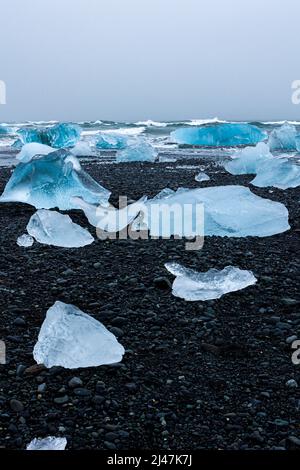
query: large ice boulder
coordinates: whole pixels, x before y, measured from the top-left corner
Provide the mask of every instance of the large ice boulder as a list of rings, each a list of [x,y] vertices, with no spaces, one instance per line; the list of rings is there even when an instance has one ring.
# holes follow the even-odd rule
[[[77,207],[72,198],[76,196],[80,197],[88,203],[104,205],[108,203],[110,192],[99,184],[87,173],[82,168],[77,158],[65,150],[61,149],[43,156],[39,155],[33,158],[27,163],[20,162],[15,169],[8,182],[0,199],[0,202],[21,202],[30,204],[38,209],[43,208],[48,209],[57,207],[62,210],[76,209]]]
[[[168,237],[172,235],[177,235],[182,237],[205,236],[237,237],[256,236],[261,237],[268,236],[283,232],[290,228],[288,221],[288,211],[283,204],[259,197],[251,192],[249,188],[241,186],[231,185],[192,189],[180,188],[175,192],[167,188],[163,191],[157,197],[147,201],[140,220],[133,222],[133,230],[150,230],[151,236],[160,237]]]
[[[57,212],[44,209],[40,209],[36,213],[32,215],[27,226],[27,233],[40,243],[55,246],[71,248],[76,248],[85,246],[91,244],[94,240],[88,231],[72,221],[68,215],[64,215]]]
[[[225,169],[232,174],[236,175],[243,174],[256,174],[256,176],[250,183],[256,186],[261,187],[273,186],[282,189],[286,189],[296,187],[300,185],[300,166],[296,164],[289,158],[274,157],[270,151],[268,144],[261,143],[254,147],[247,147],[236,154],[233,159],[225,164]]]
[[[127,145],[128,139],[129,138],[124,135],[115,133],[101,133],[96,137],[95,144],[96,148],[105,150],[108,149],[114,149],[116,150],[125,149]]]
[[[116,161],[119,163],[128,162],[153,162],[156,160],[158,153],[156,149],[150,144],[141,139],[132,140],[125,149],[117,151]]]
[[[23,128],[18,130],[18,134],[23,144],[34,142],[43,144],[48,145],[55,148],[66,148],[73,147],[80,139],[81,132],[81,128],[77,124],[67,123],[60,123],[53,126],[42,128]]]
[[[243,270],[229,265],[220,271],[216,269],[210,269],[206,272],[199,272],[192,269],[186,268],[177,263],[171,262],[164,265],[176,278],[173,283],[172,288],[172,292],[174,296],[190,301],[203,301],[217,299],[227,293],[237,291],[245,288],[256,283],[257,280],[251,271]]]
[[[35,361],[39,364],[43,364],[48,368],[55,366],[60,366],[69,369],[84,367],[90,367],[110,364],[120,362],[125,351],[123,347],[112,333],[107,330],[104,325],[72,304],[66,304],[57,300],[52,307],[47,311],[46,317],[39,333],[38,340],[34,348],[33,354]]]
[[[296,150],[296,138],[297,132],[295,126],[286,123],[279,128],[272,131],[269,138],[269,144],[271,150],[277,150],[292,151]]]
[[[179,144],[202,146],[227,147],[242,145],[254,145],[263,140],[266,139],[267,135],[264,131],[253,125],[244,123],[225,123],[221,124],[218,124],[207,126],[183,128],[179,128],[171,133],[171,139]]]

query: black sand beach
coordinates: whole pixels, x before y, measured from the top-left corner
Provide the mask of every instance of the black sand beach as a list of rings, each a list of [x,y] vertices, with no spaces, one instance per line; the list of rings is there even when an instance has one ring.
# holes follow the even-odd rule
[[[259,189],[249,185],[252,176],[232,176],[209,160],[192,160],[187,162],[148,164],[97,165],[91,163],[84,166],[92,176],[112,192],[111,202],[117,203],[119,194],[136,200],[143,195],[153,196],[163,188],[193,187],[229,184],[244,184],[260,196],[284,203],[289,210],[291,230],[282,234],[264,238],[229,238],[207,237],[202,250],[198,252],[185,251],[185,240],[122,240],[96,241],[92,245],[79,249],[65,249],[36,244],[29,248],[17,247],[16,238],[23,233],[34,208],[23,204],[0,204],[1,231],[0,236],[0,288],[1,338],[7,345],[7,365],[0,365],[0,447],[11,449],[24,449],[33,438],[51,435],[67,437],[69,449],[170,449],[174,450],[219,449],[287,449],[300,447],[300,388],[287,386],[286,382],[294,378],[300,387],[300,366],[293,365],[290,337],[300,335],[299,262],[300,213],[299,206],[300,190]],[[74,304],[100,321],[116,335],[127,351],[119,365],[74,370],[67,370],[56,367],[48,370],[35,366],[32,351],[47,310],[57,300]],[[170,288],[173,278],[163,266],[170,259],[200,271],[232,265],[253,271],[258,280],[257,284],[214,301],[202,302],[188,302],[173,297]],[[210,182],[198,183],[193,178],[201,169],[175,169],[183,165],[203,165],[211,178]],[[82,213],[72,210],[71,219],[95,233]],[[1,193],[10,174],[10,169],[2,168],[0,176]]]

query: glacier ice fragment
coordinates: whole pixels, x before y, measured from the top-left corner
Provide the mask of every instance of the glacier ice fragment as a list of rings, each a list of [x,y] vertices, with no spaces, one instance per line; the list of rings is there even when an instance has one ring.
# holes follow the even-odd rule
[[[297,132],[295,126],[285,123],[279,128],[272,131],[269,138],[269,144],[271,150],[280,150],[291,151],[296,150],[296,138]]]
[[[156,160],[158,153],[156,149],[150,144],[142,140],[137,139],[136,141],[131,141],[126,148],[117,152],[116,159],[117,163],[128,162],[153,162]]]
[[[74,305],[56,301],[53,306],[49,308],[39,334],[37,343],[34,348],[33,354],[35,361],[39,364],[43,364],[48,368],[55,366],[60,366],[69,369],[84,367],[91,367],[120,362],[125,351],[122,345],[117,341],[116,337],[105,328],[103,324],[82,311]]]
[[[36,438],[31,441],[27,446],[26,450],[37,451],[52,451],[50,450],[58,451],[65,450],[65,448],[67,444],[67,439],[65,438],[59,438],[51,436],[49,436],[45,438]]]
[[[21,150],[16,156],[16,159],[22,162],[22,163],[26,163],[30,162],[33,158],[34,157],[38,155],[46,155],[57,150],[52,147],[46,145],[33,142],[34,143],[29,143],[24,145]]]
[[[55,148],[66,148],[74,146],[80,139],[81,132],[81,128],[77,124],[67,123],[60,123],[53,126],[42,128],[23,128],[18,130],[17,133],[24,144],[28,143],[35,142],[43,144],[48,145]]]
[[[195,180],[198,182],[200,182],[209,181],[210,179],[210,178],[206,173],[202,172],[201,172],[195,176]]]
[[[254,145],[267,138],[267,133],[255,126],[250,124],[236,123],[224,123],[222,124],[218,124],[207,126],[198,127],[180,128],[172,132],[171,133],[171,139],[179,144],[205,146],[225,147],[229,146],[248,145]]]
[[[191,189],[180,188],[175,192],[167,188],[156,197],[145,202],[145,207],[142,211],[143,217],[140,224],[143,229],[148,228],[151,236],[168,237],[172,234],[184,237],[192,237],[199,235],[213,236],[243,237],[250,236],[268,236],[283,232],[290,228],[288,221],[288,211],[284,205],[258,196],[251,192],[249,188],[236,185]],[[136,230],[140,229],[134,221],[132,226]]]
[[[125,135],[114,133],[100,133],[96,138],[95,144],[96,148],[101,149],[117,149],[115,150],[125,149],[127,145],[128,139]]]
[[[269,148],[268,144],[260,143],[255,147],[247,147],[236,154],[233,159],[225,164],[225,169],[232,174],[236,175],[241,174],[256,174],[256,176],[250,183],[258,187],[263,187],[272,186],[281,189],[286,189],[296,187],[300,185],[300,166],[296,164],[289,158],[282,158],[278,156],[273,156]]]
[[[94,156],[94,152],[91,148],[88,142],[84,141],[80,141],[71,149],[71,153],[77,157],[83,157],[90,156]]]
[[[19,236],[17,240],[17,245],[23,247],[29,247],[33,245],[34,241],[33,237],[27,234],[22,234],[24,235]]]
[[[99,184],[87,173],[82,168],[77,158],[65,150],[61,149],[43,156],[34,157],[27,163],[20,162],[15,169],[8,182],[0,199],[0,202],[21,202],[30,204],[38,209],[43,208],[48,209],[57,207],[62,210],[76,209],[77,207],[72,200],[72,196],[77,196],[92,204],[107,204],[110,194],[110,192]]]
[[[195,270],[183,267],[179,264],[170,262],[165,264],[166,269],[176,277],[172,286],[172,292],[174,296],[190,301],[203,301],[217,299],[227,293],[237,291],[245,288],[256,283],[257,280],[251,271],[244,270],[231,266],[227,266],[222,270],[210,269],[206,272],[199,272]]]
[[[91,244],[94,240],[88,231],[75,223],[71,219],[68,215],[64,215],[57,212],[44,209],[40,209],[36,213],[32,215],[27,226],[27,230],[31,237],[34,237],[37,242],[44,244],[62,247],[73,248],[82,247]]]

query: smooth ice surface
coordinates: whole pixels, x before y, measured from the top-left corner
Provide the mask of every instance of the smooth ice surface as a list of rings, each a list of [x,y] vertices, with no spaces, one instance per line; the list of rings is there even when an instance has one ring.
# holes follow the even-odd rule
[[[34,241],[33,237],[27,234],[22,234],[24,235],[19,236],[17,240],[17,245],[23,247],[29,247],[33,245]]]
[[[106,232],[115,233],[121,231],[126,227],[137,217],[139,212],[144,208],[145,196],[138,201],[127,206],[119,210],[111,205],[104,207],[99,205],[97,206],[87,203],[79,198],[75,198],[76,205],[83,210],[90,224]]]
[[[49,436],[45,438],[36,438],[34,439],[28,444],[26,449],[29,450],[40,451],[44,450],[48,451],[52,450],[57,451],[65,450],[65,448],[67,444],[67,439],[65,438],[59,438],[51,436]]]
[[[55,246],[71,248],[82,247],[93,243],[94,239],[87,230],[72,222],[71,218],[67,215],[63,215],[58,212],[44,209],[40,209],[36,213],[32,215],[27,226],[28,233],[40,243]]]
[[[181,128],[171,132],[171,140],[180,144],[206,146],[226,146],[249,145],[254,145],[268,137],[266,133],[255,126],[249,124],[229,123],[222,124],[218,124],[209,126]]]
[[[156,198],[146,201],[143,217],[139,224],[133,223],[135,230],[148,228],[152,236],[169,236],[170,227],[171,225],[171,234],[177,234],[185,237],[203,234],[203,221],[201,208],[204,212],[204,235],[210,235],[236,237],[257,236],[261,237],[283,232],[290,228],[288,221],[288,211],[283,204],[259,197],[251,192],[249,188],[235,185],[191,189],[180,188],[175,192],[167,188],[159,193]],[[157,213],[164,215],[162,224],[162,217],[157,217]]]
[[[128,139],[125,135],[113,133],[103,133],[99,135],[98,135],[95,142],[96,148],[101,149],[117,149],[115,150],[125,149],[127,145]]]
[[[125,351],[122,345],[117,341],[116,337],[105,328],[104,325],[75,306],[58,301],[56,301],[54,305],[47,311],[46,318],[43,323],[33,353],[34,358],[38,364],[43,364],[48,368],[55,366],[61,366],[68,369],[72,369],[82,367],[89,367],[120,362]]]
[[[295,140],[297,133],[295,126],[286,123],[279,128],[272,131],[269,138],[269,144],[271,150],[280,150],[291,151],[296,150],[296,140]]]
[[[229,266],[220,271],[216,269],[211,269],[206,272],[199,272],[195,270],[184,267],[176,263],[166,263],[165,266],[176,278],[173,283],[172,292],[174,296],[190,301],[203,301],[220,298],[224,294],[240,290],[256,283],[257,280],[251,271],[243,270],[235,267]]]
[[[300,166],[296,164],[290,159],[272,155],[267,144],[263,143],[259,143],[256,147],[248,147],[242,150],[229,162],[225,164],[225,169],[232,174],[236,175],[241,174],[256,174],[256,176],[250,183],[259,187],[265,187],[272,186],[280,189],[284,189],[296,187],[300,185]]]
[[[117,152],[116,160],[118,163],[127,162],[139,162],[137,161],[146,162],[154,162],[157,157],[158,153],[156,149],[150,144],[142,140],[137,140],[135,141],[131,141],[129,145],[124,149]]]
[[[91,148],[88,142],[83,141],[79,141],[71,150],[71,153],[77,157],[81,157],[92,156],[94,155],[94,151]]]
[[[195,176],[195,180],[198,182],[200,182],[209,181],[210,179],[210,178],[206,173],[202,172],[201,172]]]
[[[74,146],[80,139],[81,132],[81,128],[77,124],[67,123],[60,123],[53,126],[42,128],[35,129],[23,128],[18,130],[18,134],[23,144],[34,142],[43,144],[48,145],[55,148],[66,148]]]
[[[46,155],[57,150],[52,147],[46,145],[33,142],[34,143],[25,144],[22,148],[20,152],[16,155],[17,160],[21,161],[23,163],[27,163],[32,160],[34,156],[41,155]]]
[[[57,207],[62,210],[76,209],[77,207],[72,199],[73,196],[78,196],[87,202],[94,204],[107,204],[110,194],[110,192],[97,183],[93,178],[82,169],[78,159],[67,151],[62,149],[54,152],[47,155],[35,157],[28,163],[24,163],[20,162],[15,169],[2,194],[0,202],[21,202],[30,204],[36,207],[37,209],[42,208],[48,209]]]

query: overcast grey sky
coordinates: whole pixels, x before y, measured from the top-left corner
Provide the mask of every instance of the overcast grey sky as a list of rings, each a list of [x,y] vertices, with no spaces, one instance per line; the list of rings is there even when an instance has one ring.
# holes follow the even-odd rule
[[[300,0],[20,0],[0,0],[0,79],[7,83],[7,105],[0,105],[0,121],[23,120],[91,120],[100,119],[133,121],[146,119],[174,120],[215,117],[238,120],[259,120],[300,119],[300,107],[291,103],[291,82],[300,78],[299,34]]]

